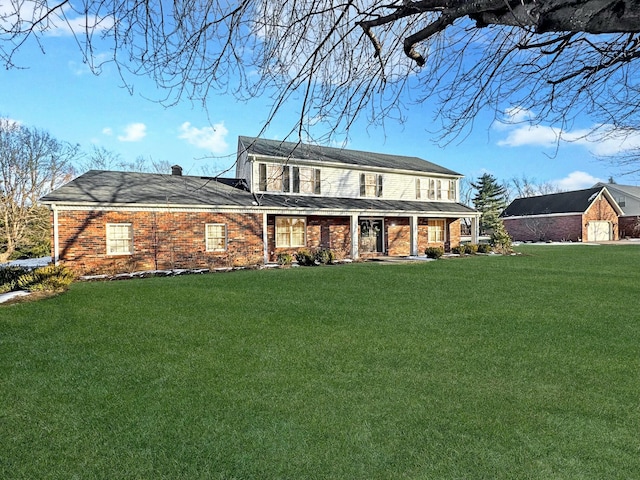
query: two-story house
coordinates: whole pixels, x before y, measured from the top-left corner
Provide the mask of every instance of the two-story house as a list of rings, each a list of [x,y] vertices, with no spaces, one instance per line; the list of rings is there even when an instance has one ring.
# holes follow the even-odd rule
[[[56,263],[63,263],[80,272],[96,272],[263,264],[275,261],[279,253],[310,249],[330,248],[341,258],[357,258],[378,255],[402,256],[421,255],[428,246],[452,247],[460,243],[460,218],[472,218],[476,227],[479,213],[459,203],[459,174],[419,158],[374,153],[247,137],[239,137],[235,178],[218,178],[182,175],[179,166],[170,175],[106,171],[89,171],[44,197],[42,201],[50,206],[52,218],[52,254]]]

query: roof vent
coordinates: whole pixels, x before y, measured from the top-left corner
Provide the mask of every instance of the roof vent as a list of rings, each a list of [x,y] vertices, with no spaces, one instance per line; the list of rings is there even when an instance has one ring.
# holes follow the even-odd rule
[[[171,168],[171,174],[177,176],[181,176],[182,174],[182,167],[178,165],[173,165]]]

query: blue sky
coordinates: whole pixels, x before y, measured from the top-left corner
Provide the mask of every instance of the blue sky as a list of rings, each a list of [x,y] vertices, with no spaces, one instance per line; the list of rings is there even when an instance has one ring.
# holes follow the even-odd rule
[[[259,133],[269,112],[269,99],[259,98],[243,103],[228,95],[210,94],[206,108],[186,101],[167,108],[155,101],[163,95],[149,78],[133,78],[133,93],[124,87],[115,66],[107,65],[99,76],[93,75],[82,62],[78,49],[71,37],[60,35],[44,39],[45,53],[32,44],[25,44],[14,61],[24,69],[3,70],[0,79],[0,115],[48,132],[58,139],[79,144],[87,153],[95,146],[117,153],[127,162],[140,157],[182,165],[186,174],[201,174],[204,165],[210,173],[223,171],[232,165],[239,135],[255,136]],[[583,130],[591,126],[588,118],[578,119],[574,131],[562,132],[563,137],[573,141],[556,143],[559,130],[552,125],[530,126],[527,122],[511,124],[496,122],[492,112],[476,118],[472,132],[444,147],[437,146],[433,141],[433,105],[425,103],[407,106],[406,122],[401,125],[388,121],[384,129],[369,126],[363,118],[353,126],[346,148],[419,157],[447,167],[473,179],[487,172],[502,180],[525,176],[539,183],[551,182],[567,190],[587,187],[613,176],[618,183],[640,185],[639,176],[621,176],[621,170],[610,162],[599,159],[595,155],[614,155],[626,146],[620,141],[592,143],[583,140]],[[266,138],[282,139],[288,134],[295,120],[297,104],[289,103],[264,134]],[[515,106],[502,115],[513,120],[525,120],[536,113],[523,111]],[[627,140],[627,146],[632,142],[640,146],[640,138]]]

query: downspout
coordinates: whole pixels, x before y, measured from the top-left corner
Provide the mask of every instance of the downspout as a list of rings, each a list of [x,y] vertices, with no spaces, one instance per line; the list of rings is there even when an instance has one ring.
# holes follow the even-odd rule
[[[52,204],[51,207],[53,215],[53,261],[54,265],[58,265],[59,261],[59,240],[58,217],[58,210],[55,204]]]

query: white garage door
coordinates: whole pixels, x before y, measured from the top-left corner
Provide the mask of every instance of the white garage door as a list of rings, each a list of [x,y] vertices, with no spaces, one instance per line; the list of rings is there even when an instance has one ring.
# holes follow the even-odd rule
[[[592,242],[597,241],[607,241],[611,240],[611,227],[610,222],[606,221],[590,221],[588,223],[587,240]]]

